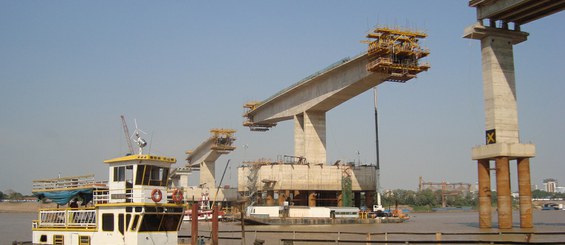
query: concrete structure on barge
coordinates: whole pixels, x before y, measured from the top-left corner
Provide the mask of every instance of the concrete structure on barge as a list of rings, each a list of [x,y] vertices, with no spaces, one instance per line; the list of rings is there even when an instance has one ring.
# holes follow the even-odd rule
[[[251,205],[283,206],[287,201],[289,205],[314,207],[319,206],[353,206],[358,207],[363,206],[372,207],[374,195],[376,190],[376,167],[372,165],[365,165],[357,166],[349,164],[338,164],[332,165],[299,163],[301,162],[249,162],[238,168],[238,192],[251,198]]]

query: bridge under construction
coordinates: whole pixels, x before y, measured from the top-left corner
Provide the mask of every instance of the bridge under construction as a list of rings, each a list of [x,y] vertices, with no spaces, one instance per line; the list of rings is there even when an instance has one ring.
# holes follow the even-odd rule
[[[377,188],[378,174],[374,165],[358,165],[338,162],[328,165],[326,154],[326,113],[346,101],[386,81],[399,82],[403,83],[416,77],[418,73],[429,70],[430,65],[419,60],[429,55],[429,50],[421,47],[419,41],[428,35],[422,32],[396,28],[378,27],[367,34],[368,51],[351,58],[345,58],[277,93],[264,101],[244,104],[246,121],[242,124],[254,131],[266,131],[283,121],[292,120],[294,124],[294,154],[278,161],[264,161],[246,162],[238,169],[238,190],[240,194],[249,198],[251,204],[280,205],[287,202],[297,205],[320,206],[372,206]]]

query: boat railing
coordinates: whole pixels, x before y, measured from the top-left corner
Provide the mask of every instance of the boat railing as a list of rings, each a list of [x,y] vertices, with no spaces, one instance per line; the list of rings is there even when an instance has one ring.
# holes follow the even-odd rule
[[[123,189],[112,189],[112,191],[106,190],[97,190],[93,191],[93,203],[96,204],[119,203],[122,202],[146,202],[150,197],[143,188],[125,188]],[[164,192],[163,195],[167,195]],[[162,197],[166,199],[166,196]]]
[[[52,209],[40,210],[38,223],[34,223],[34,226],[44,228],[44,227],[63,228],[96,228],[96,210],[92,208],[88,208],[84,209],[82,208],[80,209]]]
[[[86,176],[81,176],[63,177],[50,179],[36,180],[33,181],[33,185],[32,187],[33,191],[42,191],[56,189],[62,189],[75,188],[87,186],[104,186],[107,184],[104,182],[97,181],[94,179],[94,175],[84,175]]]

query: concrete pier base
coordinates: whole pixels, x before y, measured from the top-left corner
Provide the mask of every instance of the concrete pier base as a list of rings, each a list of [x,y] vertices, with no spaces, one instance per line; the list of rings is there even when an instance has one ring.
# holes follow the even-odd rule
[[[499,229],[508,229],[512,228],[512,200],[510,186],[510,181],[509,162],[508,157],[500,157],[496,159],[496,175],[497,197],[498,217]]]
[[[520,228],[533,228],[532,205],[531,183],[530,181],[530,169],[529,158],[518,158],[518,177],[519,193],[520,215]]]
[[[478,161],[478,179],[479,177],[478,185],[479,207],[479,228],[491,228],[492,224],[491,198],[491,191],[490,165],[490,161],[487,159],[482,159]]]

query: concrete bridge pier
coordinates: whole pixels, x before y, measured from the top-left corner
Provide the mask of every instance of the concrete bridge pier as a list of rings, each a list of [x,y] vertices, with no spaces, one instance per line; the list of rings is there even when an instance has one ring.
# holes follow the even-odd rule
[[[522,228],[532,228],[531,195],[529,164],[529,158],[535,157],[535,144],[520,144],[519,135],[517,105],[513,56],[513,45],[517,44],[526,40],[528,33],[515,30],[508,30],[506,26],[500,28],[483,26],[480,23],[465,29],[465,38],[477,39],[481,41],[484,104],[485,116],[485,145],[477,146],[472,149],[472,158],[478,161],[479,193],[479,222],[481,228],[490,228],[492,221],[491,213],[490,164],[491,159],[495,162],[498,211],[498,228],[503,229],[512,229],[512,203],[509,166],[511,160],[518,160],[518,178],[520,182],[520,223]]]
[[[490,161],[487,159],[478,160],[478,185],[479,207],[479,228],[491,228],[492,222],[491,199],[492,195],[490,186],[491,182],[490,173]]]
[[[326,164],[326,113],[323,111],[307,111],[305,112],[294,116],[295,152],[295,156],[300,156],[305,157],[308,163],[316,164],[321,163]]]

